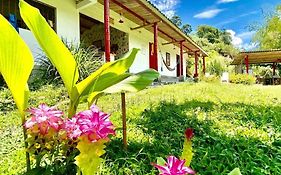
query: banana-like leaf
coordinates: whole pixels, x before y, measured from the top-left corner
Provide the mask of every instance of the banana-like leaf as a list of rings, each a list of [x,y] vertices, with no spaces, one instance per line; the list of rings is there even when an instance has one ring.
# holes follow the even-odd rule
[[[31,73],[34,63],[31,51],[30,50],[23,40],[16,31],[2,15],[0,15],[0,71],[6,83],[12,94],[16,104],[22,116],[24,116],[24,112],[27,106],[28,94],[28,89],[27,82]]]
[[[116,82],[112,85],[102,90],[92,92],[90,96],[88,98],[88,102],[90,106],[92,104],[97,97],[99,95],[102,93],[109,93],[128,92],[136,92],[140,91],[144,89],[148,86],[156,79],[159,77],[159,73],[156,71],[152,69],[149,69],[134,75],[121,77],[121,75],[119,79],[116,79]]]
[[[131,76],[118,83],[103,90],[103,92],[108,93],[128,92],[136,92],[140,91],[144,89],[148,86],[156,79],[159,77],[159,73],[156,71],[152,69],[149,69]]]
[[[106,83],[100,83],[96,88],[92,89],[90,94],[86,96],[82,96],[80,100],[81,101],[83,101],[83,99],[87,98],[88,104],[90,107],[94,102],[95,100],[103,94],[105,89],[118,83],[131,76],[133,74],[125,73],[124,74],[117,76],[119,75],[115,75],[105,74],[102,78],[103,80],[110,79],[112,80],[107,82],[105,80],[104,82]]]
[[[137,49],[133,49],[132,51],[125,56],[125,58],[120,59],[116,61],[107,63],[105,64],[99,69],[84,80],[76,85],[76,88],[77,92],[80,96],[81,97],[86,96],[90,94],[95,91],[101,91],[108,87],[113,85],[119,81],[115,81],[117,80],[121,77],[118,76],[121,75],[125,73],[131,66],[132,65],[139,50]]]
[[[39,10],[31,6],[27,3],[22,0],[20,0],[19,7],[20,5],[20,13],[22,18],[26,24],[32,32],[40,45],[52,63],[57,69],[67,89],[70,98],[72,94],[72,89],[78,80],[79,76],[76,61],[71,53],[63,43],[59,37],[54,31],[48,24],[45,19],[40,13]]]

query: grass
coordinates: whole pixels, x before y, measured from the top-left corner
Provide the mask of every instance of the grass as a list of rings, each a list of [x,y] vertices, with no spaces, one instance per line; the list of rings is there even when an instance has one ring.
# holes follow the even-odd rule
[[[120,95],[110,95],[102,97],[97,104],[105,111],[112,113],[112,120],[117,129],[117,134],[108,145],[105,157],[105,163],[101,169],[101,174],[157,174],[157,171],[149,164],[156,161],[156,157],[166,157],[170,155],[180,156],[184,137],[183,132],[188,127],[195,128],[195,136],[193,140],[194,156],[191,166],[199,175],[218,174],[226,174],[236,167],[240,168],[243,174],[267,175],[275,175],[280,174],[281,170],[281,86],[253,86],[199,83],[195,84],[184,84],[180,84],[147,89],[136,94],[127,94],[128,139],[129,143],[128,151],[122,150],[122,126],[120,108]],[[0,174],[18,174],[24,171],[24,153],[21,133],[20,120],[15,111],[15,107],[7,90],[1,90],[0,95],[0,165]],[[32,93],[30,102],[33,106],[43,102],[53,106],[59,102],[58,106],[66,111],[68,101],[64,89],[59,87],[46,86]],[[83,104],[80,109],[87,108]]]

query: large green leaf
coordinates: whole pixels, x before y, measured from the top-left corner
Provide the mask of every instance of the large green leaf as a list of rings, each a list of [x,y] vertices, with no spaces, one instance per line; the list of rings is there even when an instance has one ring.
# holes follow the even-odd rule
[[[36,38],[42,48],[49,58],[52,63],[57,69],[66,87],[70,97],[71,97],[72,89],[78,80],[79,74],[77,69],[77,65],[73,56],[60,39],[53,29],[49,26],[44,17],[40,14],[39,10],[31,6],[22,0],[20,0],[20,12],[23,19],[26,24],[32,32]]]
[[[102,91],[108,93],[129,92],[136,92],[140,91],[144,89],[148,86],[156,79],[159,77],[159,73],[156,71],[152,69],[149,69],[131,76],[114,85],[109,87]]]
[[[99,69],[77,85],[76,88],[77,88],[77,92],[82,98],[82,96],[86,96],[90,94],[95,91],[101,91],[106,88],[115,84],[117,79],[119,75],[123,75],[131,66],[132,65],[139,50],[138,49],[134,49],[123,58],[116,61],[107,63],[105,64]]]
[[[144,89],[148,86],[156,79],[159,77],[159,73],[152,69],[147,70],[134,75],[124,74],[119,76],[114,79],[113,85],[107,87],[103,87],[103,89],[96,89],[89,95],[87,100],[90,106],[101,93],[110,93],[129,92],[136,92],[140,91]]]
[[[2,15],[0,15],[0,71],[9,89],[10,89],[16,104],[22,116],[24,116],[24,112],[27,106],[28,94],[28,89],[27,82],[32,70],[34,63],[34,61],[30,50],[16,31]]]

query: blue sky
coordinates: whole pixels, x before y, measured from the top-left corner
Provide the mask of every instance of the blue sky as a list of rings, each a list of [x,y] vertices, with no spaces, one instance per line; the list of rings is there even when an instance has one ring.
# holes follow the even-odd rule
[[[248,50],[254,49],[255,45],[250,41],[254,33],[249,31],[248,27],[253,24],[263,22],[263,13],[267,13],[273,10],[277,4],[281,4],[281,0],[149,0],[153,3],[169,17],[170,17],[176,14],[182,17],[183,23],[190,23],[195,31],[197,26],[204,24],[210,25],[215,27],[228,30],[232,34],[233,42],[236,46]]]

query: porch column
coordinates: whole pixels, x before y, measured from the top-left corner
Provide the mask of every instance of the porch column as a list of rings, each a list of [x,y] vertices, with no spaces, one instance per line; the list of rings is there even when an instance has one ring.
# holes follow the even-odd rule
[[[273,71],[273,76],[277,75],[276,74],[276,63],[273,63],[273,67],[272,65]]]
[[[105,41],[105,54],[106,62],[110,62],[110,33],[110,10],[109,1],[111,0],[104,0],[104,33],[105,37],[104,35]]]
[[[249,56],[247,55],[246,54],[245,58],[246,72],[248,75],[249,73]]]
[[[199,74],[198,73],[198,51],[196,51],[194,52],[195,56],[195,71],[194,78],[197,78]]]
[[[154,23],[153,28],[154,26],[154,62],[155,68],[158,72],[158,23],[156,23],[158,22]]]
[[[180,44],[180,76],[183,76],[183,41],[181,41]]]
[[[205,76],[206,73],[206,69],[205,60],[205,56],[203,56],[202,60],[203,58],[203,72]]]

